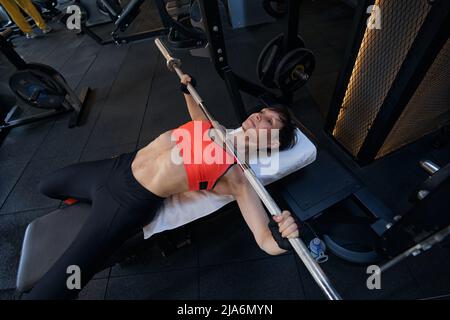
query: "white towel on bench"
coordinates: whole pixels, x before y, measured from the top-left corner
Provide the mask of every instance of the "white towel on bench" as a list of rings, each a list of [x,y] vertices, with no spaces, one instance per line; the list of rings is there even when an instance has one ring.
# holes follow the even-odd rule
[[[152,222],[143,228],[145,240],[155,234],[167,230],[174,229],[210,214],[216,211],[234,200],[234,196],[221,196],[208,191],[191,191],[180,194],[177,194],[165,199]],[[316,158],[317,151],[315,145],[297,128],[297,144],[291,149],[279,152],[279,166],[275,173],[270,175],[264,174],[268,167],[269,160],[273,160],[276,154],[271,155],[272,159],[267,156],[254,159],[250,158],[249,162],[256,175],[265,186],[284,177],[312,163]]]

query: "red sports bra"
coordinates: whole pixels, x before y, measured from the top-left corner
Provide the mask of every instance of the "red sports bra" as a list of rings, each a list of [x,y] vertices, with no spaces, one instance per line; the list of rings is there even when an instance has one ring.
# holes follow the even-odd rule
[[[218,181],[228,170],[232,166],[236,163],[234,156],[227,153],[225,149],[213,141],[209,134],[209,129],[213,127],[210,121],[191,121],[172,131],[172,135],[175,140],[180,152],[187,175],[189,190],[208,190],[213,189],[215,185]]]

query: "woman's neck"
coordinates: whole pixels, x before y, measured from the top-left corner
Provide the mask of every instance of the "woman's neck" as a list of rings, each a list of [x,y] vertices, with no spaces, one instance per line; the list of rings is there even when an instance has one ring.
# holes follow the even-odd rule
[[[248,162],[250,157],[257,156],[257,148],[256,143],[251,143],[250,139],[249,138],[242,129],[238,131],[231,134],[230,134],[229,138],[233,141],[236,152],[242,157],[245,157],[245,161],[247,161]]]

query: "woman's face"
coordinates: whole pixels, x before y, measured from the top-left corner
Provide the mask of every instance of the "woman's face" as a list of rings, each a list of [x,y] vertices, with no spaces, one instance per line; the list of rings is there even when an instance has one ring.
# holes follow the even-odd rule
[[[266,130],[275,129],[280,129],[283,127],[283,123],[280,118],[278,112],[267,108],[264,108],[259,112],[251,114],[242,124],[243,131],[247,131],[249,129],[254,129],[258,131],[260,129],[268,129]]]
[[[259,112],[251,114],[242,124],[242,127],[245,135],[253,139],[247,139],[250,141],[256,141],[258,148],[262,148],[267,147],[275,148],[280,143],[274,138],[272,142],[272,135],[271,133],[273,129],[280,129],[283,127],[283,123],[277,111],[265,108]],[[267,139],[260,139],[264,136]]]

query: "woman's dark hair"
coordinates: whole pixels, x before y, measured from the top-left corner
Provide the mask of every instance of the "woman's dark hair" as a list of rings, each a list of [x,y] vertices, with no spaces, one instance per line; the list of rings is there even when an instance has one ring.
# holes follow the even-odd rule
[[[297,140],[296,130],[297,128],[293,121],[290,113],[286,106],[280,104],[274,105],[267,108],[270,110],[277,112],[283,125],[279,132],[279,139],[280,145],[279,149],[280,151],[293,148],[292,147],[296,144]]]

